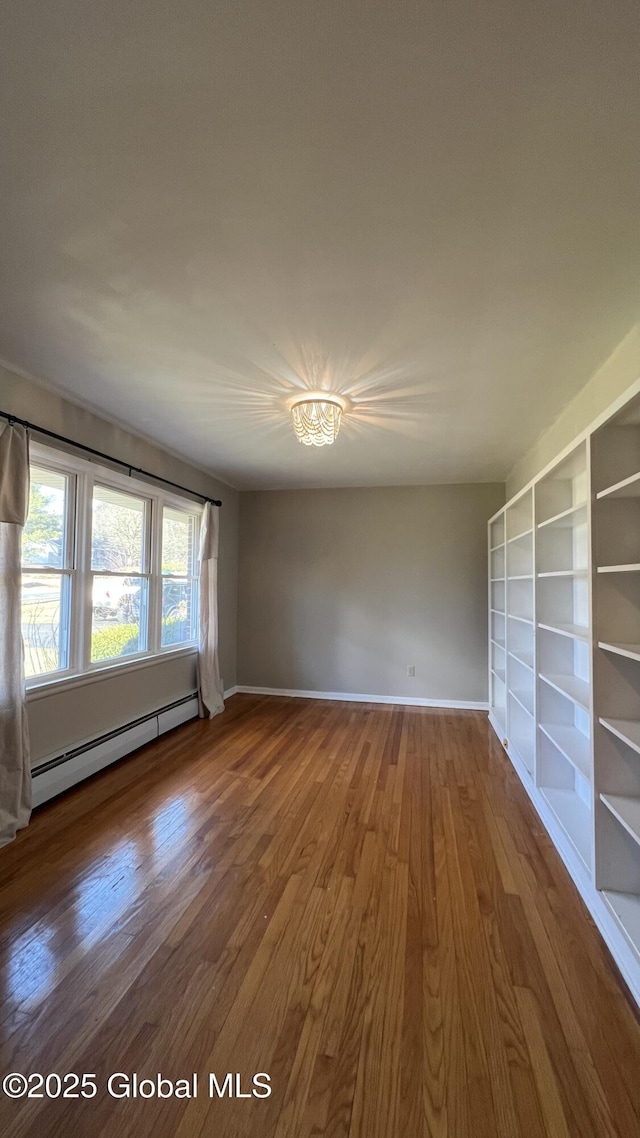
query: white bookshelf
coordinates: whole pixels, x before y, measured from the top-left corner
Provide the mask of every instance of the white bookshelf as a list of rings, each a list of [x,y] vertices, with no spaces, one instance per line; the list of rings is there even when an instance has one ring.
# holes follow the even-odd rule
[[[506,639],[506,561],[505,518],[503,510],[491,522],[489,528],[489,696],[490,708],[495,728],[502,741],[506,730],[506,708],[507,704],[506,689],[507,658]]]
[[[589,465],[587,442],[583,442],[544,474],[534,486],[536,530],[538,740],[539,759],[535,781],[561,828],[589,873],[592,869],[593,767],[591,736]]]
[[[524,769],[530,778],[534,778],[536,737],[535,720],[535,623],[534,518],[533,493],[528,489],[505,508],[506,559],[506,642],[507,656],[506,679],[506,732],[510,754]]]
[[[490,667],[494,674],[489,717],[530,797],[640,1005],[640,379],[632,389],[501,510],[490,523]]]
[[[607,906],[633,950],[640,956],[640,396],[636,395],[593,434],[593,541],[595,621],[594,678],[595,786],[596,804],[595,847],[596,886],[602,890]]]

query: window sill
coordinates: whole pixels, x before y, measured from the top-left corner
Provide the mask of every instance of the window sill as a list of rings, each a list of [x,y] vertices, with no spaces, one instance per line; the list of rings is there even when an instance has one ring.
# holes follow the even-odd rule
[[[55,694],[84,686],[100,680],[135,671],[166,661],[197,654],[197,645],[189,644],[173,650],[140,657],[132,660],[113,663],[100,667],[94,667],[89,671],[42,681],[27,687],[26,694],[27,703]]]

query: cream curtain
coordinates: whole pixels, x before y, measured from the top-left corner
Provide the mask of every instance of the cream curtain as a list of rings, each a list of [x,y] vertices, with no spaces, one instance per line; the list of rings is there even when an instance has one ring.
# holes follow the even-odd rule
[[[218,563],[219,517],[218,508],[207,502],[203,512],[200,552],[200,621],[198,667],[198,683],[199,715],[203,718],[212,718],[224,710],[223,691],[220,676],[218,654]]]
[[[21,626],[21,532],[27,516],[29,493],[28,437],[24,427],[8,425],[0,429],[0,847],[13,840],[17,830],[28,824],[31,811],[31,778]]]

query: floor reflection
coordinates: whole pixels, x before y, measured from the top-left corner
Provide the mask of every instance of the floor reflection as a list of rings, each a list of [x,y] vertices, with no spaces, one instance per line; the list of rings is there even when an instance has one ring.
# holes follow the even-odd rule
[[[54,908],[43,919],[42,908],[28,928],[22,921],[22,930],[13,938],[5,935],[6,947],[2,970],[2,998],[15,1007],[22,1005],[32,1006],[41,1002],[60,980],[59,967],[73,949],[91,950],[117,922],[118,928],[142,905],[146,882],[145,862],[153,861],[155,868],[173,858],[190,832],[190,813],[187,796],[179,796],[165,802],[140,830],[138,840],[122,839],[95,858],[81,871],[67,894],[72,904]]]
[[[46,927],[35,935],[31,929],[15,940],[8,951],[7,955],[6,966],[3,970],[6,982],[5,997],[16,1004],[39,1002],[53,986],[56,966],[56,954],[52,944],[56,931],[50,927]]]
[[[86,871],[77,886],[75,908],[77,931],[85,947],[89,947],[103,932],[107,924],[121,914],[139,888],[140,854],[137,843],[130,839],[120,843]]]
[[[168,801],[154,816],[151,825],[153,839],[156,855],[162,851],[168,842],[175,842],[185,837],[189,828],[189,818],[190,812],[187,806],[187,802],[185,796],[179,796]]]

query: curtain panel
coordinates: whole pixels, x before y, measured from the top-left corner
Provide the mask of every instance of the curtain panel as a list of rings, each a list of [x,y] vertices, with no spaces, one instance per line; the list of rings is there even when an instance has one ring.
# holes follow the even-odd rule
[[[219,509],[207,501],[203,512],[200,551],[200,620],[198,666],[198,688],[199,714],[201,718],[212,718],[224,710],[223,692],[219,669],[218,646],[218,569]]]
[[[29,496],[29,452],[27,431],[19,425],[8,425],[0,429],[0,847],[13,840],[17,830],[28,824],[31,812],[31,778],[21,622],[21,533],[27,516]]]

